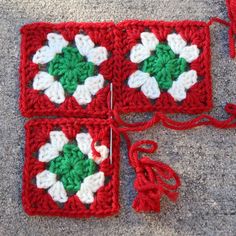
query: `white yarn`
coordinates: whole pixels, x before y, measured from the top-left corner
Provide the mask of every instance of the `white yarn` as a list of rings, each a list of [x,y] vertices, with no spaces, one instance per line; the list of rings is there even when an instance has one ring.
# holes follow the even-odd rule
[[[32,63],[41,64],[45,64],[49,62],[54,58],[56,54],[55,51],[54,51],[50,48],[48,47],[50,46],[44,46],[37,50],[37,51],[33,57],[32,61],[34,62]]]
[[[75,40],[76,46],[79,51],[81,55],[86,56],[88,61],[93,63],[98,66],[108,58],[108,53],[106,48],[101,46],[97,47],[96,48],[94,43],[88,35],[86,36],[82,34],[78,34],[75,36]]]
[[[59,34],[55,33],[49,33],[47,36],[48,41],[48,45],[52,51],[53,50],[56,53],[61,53],[63,48],[67,46],[69,42],[65,40],[63,36]]]
[[[155,99],[159,97],[160,95],[160,90],[157,82],[155,78],[156,77],[150,77],[149,73],[146,73],[139,70],[138,70],[129,76],[128,82],[128,86],[132,88],[136,88],[141,87],[141,91],[143,92],[145,96],[151,99]]]
[[[146,73],[139,70],[137,70],[129,76],[128,81],[128,86],[131,88],[137,88],[142,86],[150,77],[149,73]]]
[[[168,91],[169,94],[173,97],[175,101],[179,101],[179,102],[185,99],[186,97],[186,92],[184,87],[182,83],[177,80],[178,81],[174,81],[171,88]]]
[[[50,134],[50,141],[52,145],[53,146],[55,147],[57,151],[61,151],[63,150],[63,146],[69,142],[68,138],[65,136],[64,132],[60,131],[51,131]]]
[[[174,53],[179,54],[180,59],[181,58],[183,58],[189,63],[190,63],[196,59],[198,58],[200,51],[196,45],[186,46],[187,45],[186,41],[182,38],[180,34],[172,33],[167,36],[168,45],[169,45]]]
[[[185,40],[182,38],[180,34],[172,33],[171,35],[170,33],[167,37],[168,44],[172,50],[175,54],[180,54],[183,49],[187,44]]]
[[[56,81],[54,81],[50,87],[46,89],[44,93],[46,94],[44,95],[47,95],[50,100],[51,101],[55,103],[60,104],[64,102],[65,100],[65,93],[63,88],[60,82]]]
[[[80,133],[76,135],[76,138],[77,144],[82,153],[85,153],[83,154],[88,155],[91,150],[92,137],[91,137],[89,133]]]
[[[100,157],[93,155],[92,151],[91,149],[88,155],[89,158],[92,159],[98,164],[102,163],[104,160],[108,158],[109,153],[109,149],[104,145],[99,145],[101,146],[95,146],[95,150],[100,153]]]
[[[76,194],[82,203],[87,204],[91,204],[94,200],[93,192],[85,185],[82,182],[80,189]]]
[[[94,44],[90,37],[88,35],[78,34],[75,37],[75,42],[76,46],[79,51],[81,55],[86,56],[91,49],[94,48],[95,45]]]
[[[49,74],[48,73],[43,71],[39,71],[35,76],[33,82],[33,88],[36,90],[44,90],[50,87],[54,81],[54,77]]]
[[[86,56],[88,61],[93,63],[98,66],[103,62],[106,60],[107,60],[108,55],[107,50],[105,47],[100,47],[102,46],[93,48],[90,50],[89,51]]]
[[[82,85],[78,85],[73,95],[78,103],[78,104],[83,105],[85,105],[91,102],[92,100],[91,94],[88,88],[86,87],[88,86]]]
[[[40,147],[39,152],[39,161],[44,162],[48,162],[59,156],[59,152],[56,148],[56,147],[51,144],[51,143],[48,143],[44,144],[44,145]]]
[[[191,62],[198,58],[200,51],[196,45],[190,45],[192,46],[188,46],[184,47],[182,51],[181,51],[179,56],[181,57],[179,58],[184,58],[188,63],[192,63]]]
[[[159,97],[160,95],[160,90],[157,82],[155,78],[156,77],[149,77],[146,81],[141,87],[141,91],[143,92],[145,96],[151,99],[155,99]]]
[[[48,192],[53,199],[55,201],[63,203],[68,200],[67,194],[64,188],[63,183],[57,180],[56,174],[52,173],[47,170],[45,170],[36,175],[36,184],[38,188],[48,189]],[[62,131],[51,131],[49,135],[51,143],[47,143],[39,148],[39,161],[48,162],[59,156],[59,151],[63,151],[63,147],[69,140]],[[85,178],[82,184],[80,189],[77,193],[77,195],[83,203],[89,204],[94,201],[94,194],[100,187],[104,185],[104,179],[105,181],[104,173],[100,171],[96,173]],[[101,157],[97,157],[93,155],[91,149],[92,139],[89,133],[80,133],[76,135],[78,146],[83,153],[94,160],[98,165],[109,156],[109,149],[103,145],[95,146],[95,149],[100,153]]]
[[[180,75],[179,76],[176,81],[173,82],[172,86],[168,91],[169,94],[173,97],[175,101],[181,101],[185,99],[187,95],[186,94],[186,90],[190,89],[196,82],[197,84],[197,72],[194,70],[189,70],[191,71],[184,72]]]
[[[94,95],[102,88],[103,88],[104,83],[104,79],[102,75],[101,74],[97,74],[99,75],[88,77],[85,81],[85,85],[88,89],[91,94]]]
[[[64,145],[69,141],[65,135],[62,131],[51,131],[49,135],[50,137],[50,143],[47,143],[40,147],[39,152],[39,161],[46,162],[48,162],[59,156],[59,152],[62,151]]]
[[[103,87],[104,83],[104,79],[102,75],[100,74],[96,75],[98,76],[92,76],[87,78],[85,81],[84,85],[78,85],[76,90],[73,95],[78,103],[81,105],[85,105],[91,102],[92,100],[92,95],[94,95]]]
[[[48,46],[44,46],[37,50],[34,56],[33,57],[32,61],[37,64],[45,64],[49,62],[54,58],[57,53],[61,53],[63,48],[67,46],[68,45],[68,41],[65,40],[63,36],[55,33],[49,33],[47,36],[48,42]]]
[[[100,157],[93,155],[91,147],[92,143],[92,138],[89,133],[80,133],[76,135],[76,138],[77,144],[82,153],[85,153],[83,154],[88,155],[89,158],[94,160],[97,164],[99,164],[107,158],[109,154],[109,150],[105,145],[101,145],[95,146],[95,150],[100,153]]]
[[[148,58],[151,54],[151,51],[155,50],[156,46],[158,45],[159,41],[153,33],[149,32],[142,32],[141,35],[140,34],[142,44],[139,43],[132,47],[130,54],[130,60],[135,63],[139,63],[143,61]]]
[[[129,76],[128,81],[128,86],[132,88],[136,88],[140,87],[145,96],[151,99],[155,99],[159,97],[161,92],[159,88],[158,83],[154,77],[150,77],[150,75],[139,70],[137,70]],[[188,63],[190,63],[198,58],[200,51],[196,45],[187,46],[187,42],[184,40],[180,34],[172,33],[167,36],[167,40],[168,44],[174,53],[179,55],[180,58],[184,58]],[[155,50],[156,46],[158,45],[159,41],[153,33],[147,32],[142,32],[140,37],[142,44],[137,44],[132,47],[130,55],[130,60],[135,63],[139,63],[146,59],[151,55],[150,51]],[[195,70],[189,70],[191,71],[184,72],[179,76],[177,80],[173,82],[172,87],[167,92],[177,101],[181,101],[186,98],[186,90],[193,86],[197,81],[197,74]]]
[[[148,32],[142,32],[141,35],[141,41],[143,45],[151,51],[155,50],[157,45],[158,45],[159,41],[156,37],[155,34]]]
[[[194,70],[189,70],[191,71],[184,72],[181,74],[179,76],[177,80],[178,82],[182,84],[185,89],[187,90],[192,87],[196,82],[197,84],[197,72]]]
[[[33,88],[37,90],[46,90],[44,91],[45,95],[49,98],[49,100],[58,104],[60,104],[64,102],[65,98],[65,93],[63,88],[60,82],[56,81],[54,81],[54,77],[49,74],[48,73],[43,71],[39,71],[34,78],[33,84]]]
[[[104,185],[105,178],[104,173],[105,172],[100,171],[92,175],[86,177],[83,182],[82,184],[86,186],[94,193],[101,187]]]
[[[45,95],[49,98],[49,100],[55,103],[60,104],[65,101],[65,92],[63,87],[60,82],[54,81],[54,77],[44,71],[40,71],[34,78],[33,84],[33,88],[37,90],[44,90]],[[103,61],[107,60],[108,55],[106,47],[96,47],[90,37],[82,34],[77,34],[75,37],[76,48],[80,51],[81,55],[86,56],[88,61],[92,62],[97,65],[100,65]],[[39,49],[33,57],[33,62],[39,64],[45,64],[49,62],[54,58],[57,53],[61,53],[63,48],[68,45],[68,41],[66,41],[62,35],[54,33],[49,33],[47,36],[48,42],[48,46],[44,46]],[[103,87],[104,83],[104,79],[102,75],[98,74],[97,76],[88,77],[85,81],[84,85],[78,85],[76,90],[73,95],[78,103],[81,105],[86,105],[92,101],[92,95],[94,95]]]
[[[53,200],[61,203],[65,203],[68,199],[67,194],[61,181],[57,181],[53,186],[49,188],[48,192],[50,196],[51,196]]]
[[[38,188],[42,188],[46,189],[50,187],[54,184],[55,184],[57,180],[56,179],[56,174],[49,172],[51,171],[45,170],[36,175],[36,184]]]
[[[135,63],[139,63],[143,61],[148,58],[151,54],[150,50],[142,44],[136,44],[136,45],[132,47],[130,54],[130,60]]]
[[[80,189],[76,194],[79,198],[82,203],[87,204],[91,204],[94,200],[94,194],[98,189],[104,185],[105,178],[104,173],[100,171],[101,172],[98,172],[85,178],[82,184]]]

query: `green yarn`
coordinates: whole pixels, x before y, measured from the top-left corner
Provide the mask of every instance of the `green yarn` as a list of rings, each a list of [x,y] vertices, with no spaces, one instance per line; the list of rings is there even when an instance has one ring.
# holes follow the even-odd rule
[[[91,62],[87,62],[84,57],[80,54],[76,47],[68,46],[62,49],[62,53],[56,55],[53,60],[49,62],[48,71],[48,73],[58,78],[63,87],[68,94],[73,94],[79,84],[83,84],[86,78],[95,75],[95,65]]]
[[[74,194],[75,193],[80,189],[81,184],[86,177],[95,173],[96,171],[96,166],[95,162],[91,159],[88,159],[80,150],[76,145],[72,144],[66,144],[63,148],[63,154],[59,156],[53,160],[49,162],[49,166],[48,168],[50,172],[55,173],[60,180],[62,182],[65,189],[67,191]]]
[[[141,70],[150,74],[150,76],[154,76],[156,80],[158,83],[160,89],[167,90],[172,87],[173,80],[176,80],[180,74],[181,74],[185,71],[187,67],[187,63],[185,59],[181,58],[178,57],[172,50],[169,46],[163,43],[159,43],[156,48],[155,54],[146,59],[143,63]]]

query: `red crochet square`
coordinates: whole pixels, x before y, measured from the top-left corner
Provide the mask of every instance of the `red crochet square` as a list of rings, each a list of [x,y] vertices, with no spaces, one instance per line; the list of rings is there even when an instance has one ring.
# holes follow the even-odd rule
[[[110,127],[107,121],[95,119],[64,119],[51,120],[47,119],[35,120],[30,121],[25,125],[26,134],[25,161],[23,175],[23,188],[22,199],[25,212],[30,215],[64,216],[67,217],[89,217],[93,216],[100,217],[116,214],[119,209],[118,197],[119,179],[119,138],[113,133],[113,145],[112,158],[110,158]],[[91,147],[95,146],[95,151]]]
[[[119,36],[117,40],[116,63],[114,70],[115,76],[113,80],[115,107],[119,112],[136,112],[159,111],[170,113],[187,113],[191,114],[209,111],[212,107],[212,94],[210,68],[210,40],[209,27],[206,22],[192,21],[169,22],[157,21],[123,21],[117,25]]]
[[[34,23],[22,27],[21,32],[21,47],[20,80],[21,87],[20,96],[20,109],[23,115],[27,117],[47,115],[89,117],[106,118],[108,109],[107,100],[107,96],[109,92],[109,84],[113,76],[114,52],[114,23],[78,23],[70,22],[57,24],[47,23]],[[93,82],[95,77],[96,84]]]

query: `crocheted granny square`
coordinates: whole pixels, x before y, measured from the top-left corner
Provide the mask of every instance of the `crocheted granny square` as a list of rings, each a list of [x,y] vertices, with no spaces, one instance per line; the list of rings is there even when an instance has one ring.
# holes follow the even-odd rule
[[[113,81],[115,105],[116,109],[122,112],[135,112],[158,111],[173,113],[199,113],[210,110],[212,106],[212,98],[210,68],[210,40],[209,27],[206,22],[192,21],[169,22],[155,21],[125,21],[118,24],[119,34],[119,54],[116,59],[115,77]]]
[[[29,117],[43,115],[74,116],[87,117],[106,117],[108,109],[107,100],[109,89],[109,83],[112,79],[114,58],[113,59],[114,42],[113,23],[72,23],[65,23],[56,24],[46,23],[34,23],[22,27],[21,32],[22,37],[21,46],[20,80],[21,84],[20,104],[20,108],[23,115]]]
[[[29,121],[26,125],[26,140],[25,161],[23,177],[23,191],[22,200],[25,211],[30,215],[42,215],[74,217],[86,217],[95,216],[100,217],[114,214],[118,212],[119,208],[118,197],[119,173],[119,138],[113,135],[113,140],[112,159],[110,156],[110,127],[107,121],[103,120],[89,119],[74,119],[59,119],[51,120],[45,119]]]

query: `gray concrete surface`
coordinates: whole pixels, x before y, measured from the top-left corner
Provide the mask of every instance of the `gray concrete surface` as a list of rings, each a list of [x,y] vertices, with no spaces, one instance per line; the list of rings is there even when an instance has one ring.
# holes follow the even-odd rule
[[[170,131],[158,126],[144,132],[132,135],[133,141],[144,137],[159,141],[159,151],[153,158],[158,158],[170,164],[180,175],[182,179],[181,197],[176,205],[163,201],[161,214],[135,214],[131,207],[135,193],[132,187],[134,173],[127,161],[127,151],[123,142],[121,156],[121,210],[119,216],[102,219],[91,219],[87,220],[39,217],[29,217],[23,212],[21,202],[21,181],[23,161],[24,132],[23,127],[25,120],[18,111],[19,84],[18,79],[19,47],[20,36],[19,29],[23,24],[36,21],[49,21],[53,22],[68,21],[96,21],[113,20],[117,22],[126,18],[176,20],[186,19],[201,20],[207,20],[212,16],[218,16],[227,19],[226,7],[223,0],[167,0],[163,1],[153,0],[111,0],[99,1],[85,0],[81,1],[71,0],[62,1],[52,0],[0,0],[0,136],[1,140],[0,151],[0,235],[92,235],[163,235],[167,236],[178,235],[218,235],[233,236],[236,232],[236,163],[235,159],[236,145],[235,130],[219,130],[207,127],[183,132]],[[227,30],[222,26],[216,24],[211,27],[212,43],[212,70],[215,108],[212,114],[218,117],[226,117],[222,107],[226,102],[236,102],[236,62],[228,57]],[[139,120],[149,116],[134,115],[125,118],[129,120]]]

